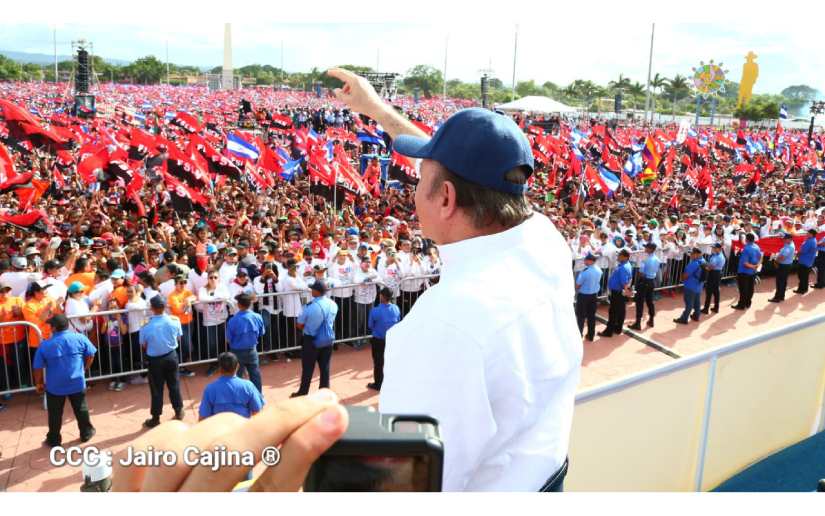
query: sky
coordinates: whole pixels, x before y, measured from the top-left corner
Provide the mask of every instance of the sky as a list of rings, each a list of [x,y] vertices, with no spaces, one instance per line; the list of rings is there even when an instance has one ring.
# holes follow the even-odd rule
[[[93,42],[95,53],[113,59],[132,60],[151,53],[164,61],[167,41],[171,63],[214,67],[222,63],[224,23],[231,22],[234,67],[255,63],[281,66],[282,51],[285,70],[292,72],[345,64],[368,65],[381,71],[402,73],[417,64],[428,64],[443,71],[446,63],[447,78],[475,82],[488,67],[506,84],[512,84],[514,48],[517,37],[516,80],[551,81],[562,86],[582,77],[604,85],[621,73],[643,84],[647,77],[651,27],[655,23],[652,73],[692,75],[692,68],[712,59],[729,71],[728,78],[739,83],[746,53],[755,51],[760,70],[754,93],[777,93],[791,84],[807,84],[825,92],[825,55],[822,35],[825,5],[819,2],[793,10],[793,16],[785,15],[777,3],[696,0],[692,2],[602,1],[556,3],[513,0],[458,2],[426,0],[353,2],[317,0],[298,2],[240,0],[205,2],[143,0],[129,3],[115,1],[74,4],[38,2],[36,11],[16,8],[0,18],[0,50],[52,54],[52,29],[57,28],[58,54],[70,54],[70,40],[85,38]],[[88,6],[86,11],[79,11],[78,5]]]

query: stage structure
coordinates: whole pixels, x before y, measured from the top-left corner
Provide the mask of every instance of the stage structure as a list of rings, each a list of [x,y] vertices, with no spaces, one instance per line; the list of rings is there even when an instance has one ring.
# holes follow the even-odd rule
[[[73,112],[76,117],[91,118],[96,115],[96,100],[93,90],[99,87],[94,70],[93,57],[93,44],[85,39],[70,42],[75,56],[74,65],[68,86],[74,97]]]
[[[397,80],[400,74],[396,73],[373,73],[369,72],[360,74],[362,77],[366,78],[382,98],[391,101],[393,101],[397,95]]]

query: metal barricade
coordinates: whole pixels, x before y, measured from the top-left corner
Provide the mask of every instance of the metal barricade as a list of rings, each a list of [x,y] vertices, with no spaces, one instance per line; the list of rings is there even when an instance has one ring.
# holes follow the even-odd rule
[[[147,373],[148,361],[139,342],[139,331],[152,314],[149,309],[135,310],[112,310],[69,316],[70,328],[88,336],[98,351],[86,379],[122,381]],[[227,351],[226,324],[235,309],[233,299],[193,303],[188,312],[191,316],[191,322],[182,324],[183,336],[178,347],[179,364],[183,367],[215,362],[220,353]],[[302,331],[297,328],[298,319],[305,305],[312,298],[309,290],[260,294],[254,297],[252,309],[264,318],[265,334],[259,341],[257,349],[262,356],[292,353],[300,350]],[[357,284],[332,285],[327,295],[339,306],[334,324],[335,344],[350,343],[357,347],[366,343],[371,336],[367,323],[370,310],[380,303],[378,293],[385,285],[379,281]],[[438,281],[438,275],[402,278],[398,285],[390,286],[395,295],[392,301],[399,305],[403,319],[425,289]]]
[[[31,322],[20,320],[0,323],[0,394],[5,395],[21,392],[31,391],[35,389],[33,378],[33,362],[37,347],[42,339],[42,333],[39,327]]]

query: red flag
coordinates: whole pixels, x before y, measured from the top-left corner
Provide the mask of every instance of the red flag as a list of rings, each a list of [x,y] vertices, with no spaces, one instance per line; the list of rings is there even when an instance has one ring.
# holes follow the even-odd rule
[[[6,223],[25,228],[31,227],[39,221],[43,221],[49,229],[53,229],[52,223],[42,210],[38,209],[39,210],[33,210],[26,213],[15,215],[0,214],[0,223]]]
[[[0,183],[5,183],[10,177],[14,177],[16,173],[13,161],[5,146],[0,142]]]
[[[78,174],[86,184],[91,184],[97,181],[97,172],[102,170],[108,166],[109,160],[108,153],[104,147],[103,149],[94,154],[90,155],[78,163],[77,170]]]
[[[678,210],[680,205],[680,200],[678,194],[679,193],[674,193],[668,205],[669,208],[676,210]]]
[[[391,163],[399,168],[409,176],[413,178],[419,178],[419,172],[409,158],[400,154],[393,150],[391,156]]]
[[[65,186],[65,179],[60,171],[58,167],[55,167],[53,171],[53,175],[56,185],[58,189],[63,189]]]
[[[248,161],[245,164],[245,170],[246,172],[252,180],[253,183],[261,190],[265,190],[268,186],[266,179],[260,174],[257,166],[253,165]]]
[[[167,185],[168,189],[176,194],[180,197],[187,198],[196,203],[206,207],[208,206],[208,199],[202,194],[196,190],[186,185],[185,182],[179,180],[174,176],[164,171],[162,173]]]
[[[43,194],[47,191],[50,186],[50,181],[31,179],[31,187],[25,188],[19,188],[15,190],[15,193],[19,199],[20,211],[25,211],[30,207],[40,200]]]
[[[13,190],[20,188],[26,188],[31,187],[31,182],[35,173],[30,171],[26,173],[10,176],[7,180],[0,184],[0,193]]]
[[[431,137],[434,131],[433,128],[426,124],[415,120],[411,120],[410,122]]]
[[[622,172],[621,175],[621,181],[623,188],[624,188],[629,191],[633,192],[635,190],[635,186],[633,180],[626,174]]]

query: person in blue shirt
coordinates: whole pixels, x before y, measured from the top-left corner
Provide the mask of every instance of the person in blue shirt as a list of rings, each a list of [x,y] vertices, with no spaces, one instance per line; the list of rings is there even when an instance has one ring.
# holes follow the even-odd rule
[[[777,254],[773,258],[777,268],[776,273],[776,290],[774,295],[768,302],[779,303],[785,300],[785,295],[787,287],[787,282],[791,267],[792,267],[796,253],[792,234],[785,233],[783,236],[783,246]]]
[[[235,298],[239,311],[229,319],[226,329],[226,337],[229,348],[236,356],[240,365],[238,374],[242,378],[247,370],[250,380],[262,394],[262,385],[257,348],[260,339],[265,333],[265,326],[262,316],[250,310],[253,298],[247,294],[240,294]]]
[[[642,331],[641,323],[644,313],[644,307],[647,306],[649,317],[647,323],[647,327],[654,327],[655,308],[653,296],[655,285],[655,281],[659,271],[661,262],[659,258],[655,255],[657,245],[653,242],[645,244],[644,248],[647,254],[639,269],[636,285],[635,305],[636,309],[636,322],[628,328],[637,331]]]
[[[739,300],[732,308],[738,310],[746,310],[750,308],[754,292],[755,280],[756,275],[762,260],[762,252],[755,243],[756,238],[753,233],[749,232],[746,235],[746,245],[742,250],[739,257],[737,272],[737,280],[739,295]]]
[[[586,268],[579,273],[576,279],[576,314],[578,326],[581,334],[583,333],[585,322],[587,323],[587,333],[584,337],[589,341],[593,342],[595,335],[596,311],[597,305],[597,298],[601,285],[601,281],[603,273],[599,267],[595,265],[596,257],[592,254],[588,254],[584,259]]]
[[[800,249],[798,259],[798,272],[799,284],[797,288],[794,292],[798,294],[804,294],[808,292],[809,286],[809,279],[810,273],[816,258],[817,252],[816,229],[810,229],[808,238],[804,242]]]
[[[682,275],[685,306],[683,313],[679,318],[673,320],[678,324],[688,324],[688,317],[698,322],[700,317],[700,305],[701,297],[704,281],[706,263],[702,255],[701,249],[693,248],[690,254],[691,259]]]
[[[387,287],[383,287],[379,294],[380,300],[380,304],[370,310],[367,325],[372,334],[371,343],[373,366],[373,374],[374,378],[373,382],[368,384],[366,388],[380,391],[383,380],[383,375],[384,357],[387,331],[400,321],[401,317],[399,307],[395,304],[391,303],[392,297],[392,290]]]
[[[630,255],[627,249],[621,249],[618,254],[618,264],[611,273],[608,279],[609,299],[610,304],[608,321],[605,330],[598,335],[606,338],[622,334],[626,313],[626,295],[630,287],[633,276],[632,268],[629,262]]]
[[[817,278],[816,282],[812,287],[816,289],[825,289],[825,232],[822,237],[817,240],[817,254],[815,262],[817,269]],[[825,224],[825,211],[819,215],[818,220],[820,224],[820,230]]]
[[[48,431],[46,439],[43,444],[50,447],[60,446],[62,442],[61,430],[65,401],[68,397],[77,422],[81,442],[87,442],[97,433],[91,423],[85,396],[85,373],[90,367],[94,359],[96,349],[86,336],[69,330],[69,322],[65,315],[59,314],[50,318],[47,322],[51,327],[53,333],[51,338],[42,341],[36,352],[33,361],[34,377],[37,393],[43,393],[45,389],[48,414]],[[46,372],[45,388],[43,382],[44,368]]]
[[[206,387],[203,394],[199,409],[199,421],[219,413],[230,412],[237,414],[245,418],[249,418],[259,412],[263,407],[265,402],[258,388],[250,381],[239,377],[238,373],[240,366],[239,358],[232,352],[225,352],[218,356],[218,365],[221,376]]]
[[[143,426],[147,428],[153,428],[159,425],[163,406],[163,392],[164,386],[168,387],[170,400],[175,413],[174,419],[182,420],[184,416],[182,398],[179,386],[178,359],[177,351],[178,340],[182,335],[182,327],[179,319],[165,314],[166,302],[162,295],[157,295],[150,300],[150,305],[153,315],[145,325],[139,331],[139,341],[142,349],[148,360],[148,372],[151,397],[151,418],[144,421]]]
[[[302,362],[302,372],[299,390],[290,396],[291,398],[308,395],[310,385],[316,362],[318,363],[320,374],[320,389],[329,388],[330,384],[330,365],[333,343],[335,339],[334,328],[334,323],[338,310],[337,305],[326,296],[328,289],[324,281],[318,280],[309,287],[314,300],[307,304],[296,322],[296,327],[303,333],[301,354]]]
[[[712,247],[711,255],[708,260],[705,303],[701,313],[708,314],[711,309],[710,307],[712,299],[714,305],[712,309],[714,313],[719,313],[720,295],[720,287],[723,271],[727,261],[722,251],[722,244],[717,242]]]

